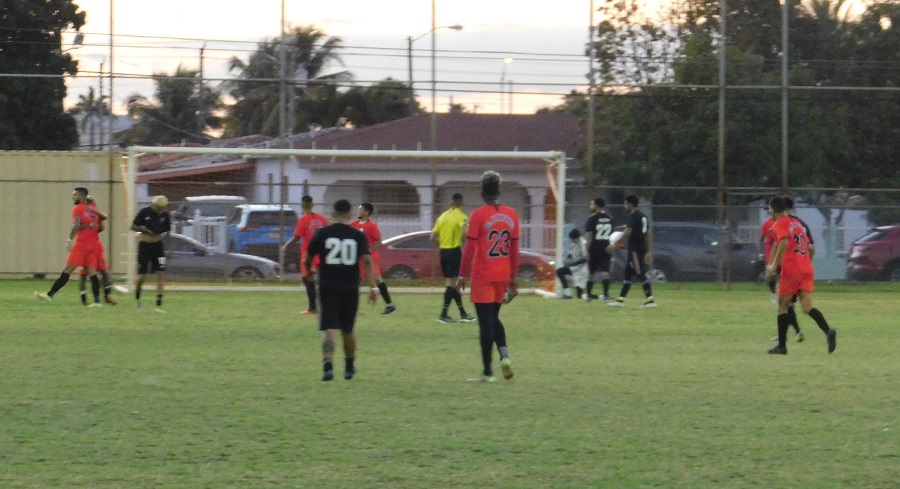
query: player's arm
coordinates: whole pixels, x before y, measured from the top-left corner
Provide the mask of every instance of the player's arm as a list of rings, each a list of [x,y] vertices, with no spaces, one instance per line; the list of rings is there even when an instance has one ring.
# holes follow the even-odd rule
[[[629,225],[623,233],[616,243],[623,243],[621,242],[627,243],[632,233],[632,229]],[[611,253],[615,251],[616,245],[615,243],[611,243],[607,247],[607,253]],[[648,250],[650,249],[648,245]]]
[[[287,253],[287,252],[290,248],[291,247],[297,243],[302,239],[295,235],[294,235],[283,245],[282,249],[282,253]]]
[[[767,277],[774,276],[775,273],[781,265],[788,246],[788,238],[781,238],[778,242],[774,251],[772,261],[767,267],[766,270]]]
[[[476,238],[468,237],[464,244],[463,249],[459,274],[457,280],[456,287],[459,291],[465,288],[466,280],[471,271],[472,262],[474,258],[476,249]]]
[[[647,230],[645,237],[646,243],[646,248],[647,250],[645,256],[645,262],[652,262],[652,254],[653,234],[652,227]]]
[[[374,304],[377,300],[378,294],[378,278],[375,273],[371,254],[367,253],[359,257],[362,261],[366,276],[370,283],[370,288],[368,296],[369,300]]]
[[[82,225],[80,216],[73,216],[73,224],[70,230],[68,241],[71,242],[75,237],[78,231],[82,229],[86,229],[88,227]]]
[[[86,211],[91,213],[95,215],[102,221],[107,220],[109,216],[98,209],[94,207],[87,207]]]
[[[436,245],[440,246],[440,237],[439,228],[442,223],[441,216],[437,220],[431,232],[430,237],[431,241]]]

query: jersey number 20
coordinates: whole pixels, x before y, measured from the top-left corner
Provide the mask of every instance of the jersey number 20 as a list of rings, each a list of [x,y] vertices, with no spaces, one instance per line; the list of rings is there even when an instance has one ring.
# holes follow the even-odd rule
[[[358,260],[357,251],[357,242],[352,239],[327,238],[325,241],[325,247],[328,251],[325,259],[325,263],[331,265],[352,265],[356,264]]]

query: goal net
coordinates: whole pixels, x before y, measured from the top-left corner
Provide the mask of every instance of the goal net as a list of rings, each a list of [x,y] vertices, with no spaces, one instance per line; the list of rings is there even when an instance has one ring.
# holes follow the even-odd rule
[[[313,198],[315,212],[328,216],[335,200],[347,199],[355,206],[367,201],[376,207],[372,219],[380,228],[385,246],[379,249],[381,273],[391,287],[428,287],[442,282],[437,251],[428,236],[437,216],[448,208],[452,194],[463,194],[466,214],[481,204],[479,177],[486,170],[498,171],[503,178],[501,202],[518,210],[522,227],[522,263],[519,271],[525,287],[550,293],[555,285],[554,266],[561,261],[564,239],[566,155],[558,151],[431,151],[241,148],[131,146],[127,150],[127,162],[123,164],[128,212],[133,216],[156,195],[167,195],[173,220],[173,232],[167,241],[167,277],[173,280],[251,281],[259,279],[298,280],[299,246],[281,254],[282,245],[291,238],[297,218],[302,215],[301,200],[306,194]],[[136,240],[128,240],[130,257],[136,256]],[[128,284],[134,284],[135,266],[129,266]]]

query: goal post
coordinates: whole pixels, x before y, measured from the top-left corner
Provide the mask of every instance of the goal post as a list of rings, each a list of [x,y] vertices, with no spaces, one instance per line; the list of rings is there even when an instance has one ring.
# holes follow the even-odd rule
[[[164,147],[152,146],[129,146],[127,150],[127,164],[123,171],[126,175],[125,184],[125,195],[129,216],[136,215],[139,205],[138,178],[139,174],[138,159],[141,155],[151,154],[197,156],[212,155],[257,158],[289,158],[293,157],[322,158],[371,158],[378,161],[394,159],[443,160],[483,160],[487,162],[530,159],[545,161],[547,183],[555,205],[554,259],[556,264],[561,263],[566,238],[564,234],[566,191],[566,154],[560,151],[460,151],[392,150],[289,149],[261,148]],[[133,264],[127,268],[127,280],[129,288],[133,288],[136,276],[135,258],[137,245],[136,240],[128,239],[128,252]],[[512,176],[504,175],[504,181],[515,180]],[[432,187],[431,199],[434,206],[435,193]],[[432,165],[432,186],[434,169]],[[485,170],[491,169],[487,164]],[[284,175],[282,167],[282,180]]]

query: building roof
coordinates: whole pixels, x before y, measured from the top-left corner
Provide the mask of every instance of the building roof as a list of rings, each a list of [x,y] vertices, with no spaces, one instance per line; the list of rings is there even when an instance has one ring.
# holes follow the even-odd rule
[[[568,157],[576,157],[584,146],[584,136],[577,117],[572,115],[545,113],[527,115],[517,114],[490,114],[447,113],[436,114],[437,150],[450,151],[564,151]],[[430,150],[431,114],[417,114],[406,118],[357,129],[333,128],[294,135],[289,140],[289,146],[296,149],[389,150]],[[253,165],[253,159],[231,155],[178,155],[158,154],[142,156],[138,162],[144,180],[153,180],[243,168]],[[278,140],[265,136],[248,136],[241,138],[215,141],[210,147],[277,147]],[[334,158],[327,160],[319,159],[315,161],[316,166],[356,162],[370,162],[371,159]],[[437,165],[459,164],[451,160],[438,160]],[[401,159],[392,163],[405,163]]]

